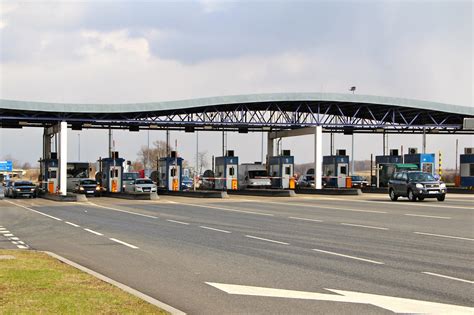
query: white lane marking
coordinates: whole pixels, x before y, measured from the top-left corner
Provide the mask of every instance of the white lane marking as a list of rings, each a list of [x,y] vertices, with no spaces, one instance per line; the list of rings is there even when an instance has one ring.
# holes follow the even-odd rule
[[[65,223],[75,227],[80,227],[80,226],[76,224],[71,222],[65,221]]]
[[[14,205],[25,209],[39,214],[53,219],[58,221],[62,221],[62,219],[55,217],[39,211],[32,209],[16,203],[6,200],[5,201]]]
[[[176,204],[179,202],[171,201],[166,201],[167,203]]]
[[[474,239],[462,237],[454,236],[444,235],[428,233],[420,232],[414,232],[415,234],[431,236],[447,238],[458,239],[463,240],[474,241]]]
[[[424,274],[440,277],[449,279],[459,281],[468,283],[473,284],[474,284],[474,281],[467,280],[459,278],[443,275],[435,273],[427,272],[421,272]]]
[[[84,230],[99,236],[103,236],[103,234],[92,230],[87,228],[84,228]]]
[[[10,240],[18,241],[20,239],[17,237],[10,237]]]
[[[11,232],[7,230],[6,230],[4,231],[0,231],[0,234],[6,234]]]
[[[352,259],[358,260],[375,264],[384,264],[384,263],[376,261],[363,258],[352,256],[342,254],[328,251],[317,249],[311,249],[314,251],[320,252],[333,255],[344,257]]]
[[[388,228],[382,227],[370,226],[362,225],[347,223],[340,223],[341,225],[357,227],[367,228],[372,229],[385,230],[389,230]]]
[[[8,234],[4,234],[5,237],[11,237],[15,235],[10,233]]]
[[[365,210],[348,208],[344,208],[329,206],[324,206],[307,204],[303,204],[290,202],[286,203],[280,202],[269,202],[265,201],[255,200],[255,202],[260,203],[271,204],[275,204],[284,205],[288,207],[294,206],[303,207],[315,208],[322,209],[326,209],[344,211],[360,212],[373,213],[378,213],[385,214],[388,213],[384,211],[372,210]]]
[[[368,304],[389,310],[395,313],[415,314],[473,314],[474,308],[470,307],[418,300],[388,296],[380,295],[351,291],[338,290],[325,288],[324,289],[337,294],[328,294],[312,292],[289,290],[261,287],[227,284],[207,282],[205,283],[229,294],[238,295],[273,297],[295,299],[314,300],[340,302],[363,304]]]
[[[22,249],[26,249],[29,247],[25,245],[16,245],[18,248]]]
[[[204,226],[198,226],[201,228],[215,231],[219,232],[228,233],[232,233],[229,231],[223,230],[210,227]]]
[[[166,221],[179,224],[185,225],[189,225],[191,223],[187,223],[185,222],[179,221],[168,219]]]
[[[264,216],[274,216],[273,214],[256,212],[251,211],[241,210],[236,209],[219,207],[206,205],[202,205],[183,203],[176,203],[179,204],[185,205],[189,206],[200,207],[211,209],[215,209],[225,211],[235,212],[251,214],[259,215]]]
[[[422,217],[428,218],[443,219],[451,219],[451,217],[437,216],[426,215],[412,214],[404,214],[405,216]]]
[[[129,247],[133,249],[137,249],[140,248],[136,246],[125,242],[114,238],[108,238],[113,241]]]
[[[289,243],[278,241],[273,240],[269,239],[263,238],[258,237],[249,235],[245,235],[245,237],[249,238],[254,239],[270,242],[284,245],[289,245]]]
[[[145,217],[156,219],[158,219],[158,217],[150,215],[143,214],[130,211],[120,209],[109,207],[104,206],[100,205],[90,202],[86,203],[88,204],[97,207],[107,209],[109,210],[121,212],[135,215]]]
[[[26,244],[22,241],[12,241],[12,243],[16,245],[20,244],[24,244],[22,245]]]
[[[307,218],[295,217],[288,217],[289,219],[300,220],[306,221],[319,222],[324,222],[323,220],[311,219]]]

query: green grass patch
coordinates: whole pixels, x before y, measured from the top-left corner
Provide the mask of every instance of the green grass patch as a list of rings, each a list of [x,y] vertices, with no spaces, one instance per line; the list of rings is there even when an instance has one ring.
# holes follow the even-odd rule
[[[0,250],[0,255],[11,255],[16,259],[0,259],[0,314],[166,314],[168,313],[144,301],[90,275],[57,260],[44,253],[32,251],[18,250]]]

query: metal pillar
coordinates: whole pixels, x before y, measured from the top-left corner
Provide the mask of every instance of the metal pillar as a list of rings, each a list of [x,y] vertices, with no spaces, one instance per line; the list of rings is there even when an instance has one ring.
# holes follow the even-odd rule
[[[427,128],[423,127],[422,143],[422,153],[425,154],[426,152],[426,129]]]
[[[330,135],[330,155],[333,156],[334,154],[334,133],[331,132]]]
[[[166,157],[169,157],[170,155],[170,131],[168,130],[166,130]]]
[[[315,182],[315,189],[322,189],[322,164],[323,160],[322,147],[322,126],[316,126],[314,132],[314,164],[315,162],[314,168],[315,172],[314,176]]]
[[[194,177],[194,181],[193,190],[196,190],[196,185],[199,173],[198,174],[199,158],[199,137],[197,129],[196,131],[196,159]]]
[[[60,194],[64,196],[67,195],[67,145],[68,141],[67,140],[67,122],[63,121],[60,124],[60,130],[59,134],[60,138],[59,149],[59,187]]]
[[[45,159],[50,158],[51,154],[51,136],[48,132],[47,128],[44,128],[43,139],[43,157],[41,158]]]
[[[274,140],[271,136],[270,133],[268,133],[267,138],[267,160],[274,155]]]
[[[109,157],[112,157],[112,130],[109,125],[108,139],[109,155]]]
[[[383,135],[383,155],[387,155],[388,153],[388,134],[384,132]]]
[[[351,175],[354,176],[355,174],[355,165],[354,160],[355,162],[354,155],[354,134],[352,134],[351,138],[352,136],[351,142],[352,140],[351,149],[351,161],[352,159],[351,166]]]
[[[260,160],[263,164],[264,152],[264,134],[265,133],[261,132],[261,160]]]

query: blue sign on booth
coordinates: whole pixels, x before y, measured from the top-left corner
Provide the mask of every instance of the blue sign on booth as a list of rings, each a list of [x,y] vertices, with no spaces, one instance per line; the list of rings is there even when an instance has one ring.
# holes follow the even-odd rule
[[[12,172],[11,171],[13,170],[13,166],[12,161],[0,161],[0,171]]]

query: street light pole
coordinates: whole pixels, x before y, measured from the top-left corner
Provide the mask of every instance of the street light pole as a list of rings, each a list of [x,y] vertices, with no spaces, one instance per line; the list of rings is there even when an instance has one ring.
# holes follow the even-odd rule
[[[80,133],[78,133],[78,161],[79,163],[81,159],[80,158]]]

